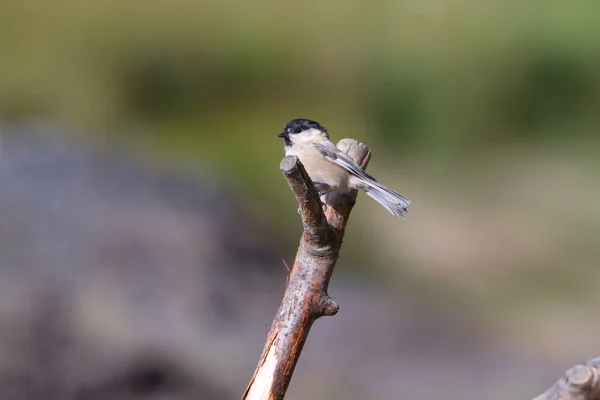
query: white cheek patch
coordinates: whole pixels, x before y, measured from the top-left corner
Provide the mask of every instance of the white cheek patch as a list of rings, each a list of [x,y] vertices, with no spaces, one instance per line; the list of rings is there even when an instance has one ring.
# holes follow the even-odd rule
[[[291,141],[295,144],[299,144],[310,143],[318,141],[322,141],[327,139],[326,135],[321,131],[317,129],[311,128],[312,129],[296,134],[292,132],[289,136]]]

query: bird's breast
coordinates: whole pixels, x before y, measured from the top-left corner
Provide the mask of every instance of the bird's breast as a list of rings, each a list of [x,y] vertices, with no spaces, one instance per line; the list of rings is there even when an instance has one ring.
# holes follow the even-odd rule
[[[288,155],[295,155],[299,158],[313,182],[324,184],[328,187],[328,191],[345,190],[348,188],[349,173],[339,166],[325,159],[313,144],[296,148],[289,152]]]

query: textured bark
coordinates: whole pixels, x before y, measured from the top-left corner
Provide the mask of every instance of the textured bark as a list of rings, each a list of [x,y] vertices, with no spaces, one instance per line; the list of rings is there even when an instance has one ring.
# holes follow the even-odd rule
[[[257,368],[242,398],[246,400],[269,399],[283,399],[313,322],[323,315],[332,316],[336,314],[339,307],[329,296],[327,292],[330,279],[338,257],[349,215],[356,201],[356,191],[332,194],[328,197],[328,208],[326,213],[323,212],[321,204],[311,180],[297,157],[285,157],[281,163],[280,168],[299,204],[304,230],[283,299],[273,323]],[[365,146],[351,139],[343,139],[337,145],[340,150],[346,152],[365,169],[370,158],[370,150]]]
[[[580,364],[570,368],[565,373],[549,390],[537,397],[533,400],[600,400],[600,357],[589,360],[584,364]]]

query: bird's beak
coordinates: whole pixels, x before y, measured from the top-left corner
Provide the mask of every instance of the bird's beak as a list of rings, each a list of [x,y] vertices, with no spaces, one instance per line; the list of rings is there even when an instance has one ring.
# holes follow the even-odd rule
[[[289,137],[289,133],[285,131],[280,133],[276,136],[280,138],[285,138]]]

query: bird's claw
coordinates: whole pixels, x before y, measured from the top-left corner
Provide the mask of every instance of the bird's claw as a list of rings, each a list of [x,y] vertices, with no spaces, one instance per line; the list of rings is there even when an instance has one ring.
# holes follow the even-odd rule
[[[323,191],[318,191],[317,195],[317,199],[321,202],[321,198],[324,197],[322,204],[323,212],[325,212],[328,208],[327,203],[326,205],[327,199],[327,192]]]
[[[326,198],[327,192],[321,191],[317,191],[316,196],[317,200],[320,202],[321,202],[323,211],[324,213],[328,208],[328,207],[326,203]],[[297,211],[299,215],[300,213],[301,215],[301,207],[298,207]],[[325,197],[325,201],[321,201],[321,199],[324,195]]]

